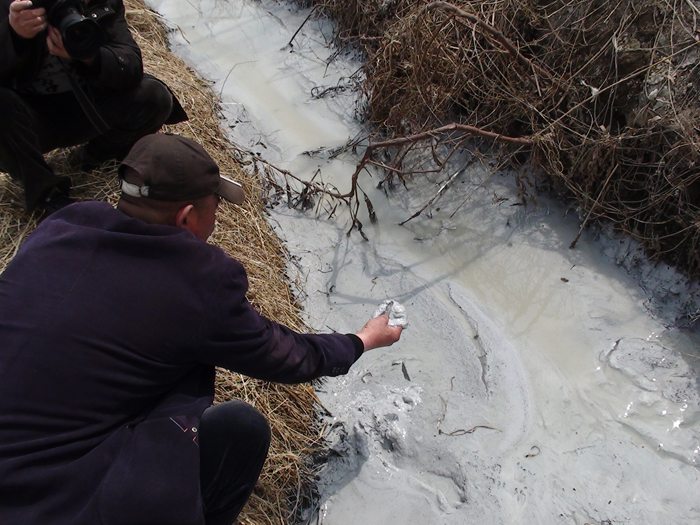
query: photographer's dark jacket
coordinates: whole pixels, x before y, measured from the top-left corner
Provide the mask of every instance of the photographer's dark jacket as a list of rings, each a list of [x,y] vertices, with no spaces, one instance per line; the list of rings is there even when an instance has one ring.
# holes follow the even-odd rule
[[[72,204],[50,216],[32,233],[0,278],[0,523],[24,525],[160,525],[202,525],[197,430],[201,414],[212,402],[215,364],[264,380],[291,383],[307,381],[320,376],[343,374],[362,353],[360,338],[340,334],[302,335],[259,316],[246,299],[248,281],[242,265],[182,228],[144,224],[101,202]]]
[[[127,25],[124,6],[121,0],[92,0],[88,5],[85,15],[97,19],[108,34],[108,42],[100,48],[95,60],[90,66],[78,61],[74,61],[74,66],[80,78],[86,80],[88,97],[93,89],[124,91],[137,87],[144,76],[140,49],[134,40]],[[15,34],[9,24],[9,7],[12,0],[0,0],[0,86],[16,90],[21,90],[29,85],[36,76],[48,51],[45,40],[47,32],[42,32],[31,39],[24,39]],[[187,116],[178,101],[174,96],[173,112],[166,123],[173,123],[186,120]]]

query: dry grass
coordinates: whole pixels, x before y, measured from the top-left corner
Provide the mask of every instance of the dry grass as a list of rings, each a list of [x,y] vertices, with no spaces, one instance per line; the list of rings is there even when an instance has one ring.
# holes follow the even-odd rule
[[[257,170],[243,170],[240,152],[228,141],[220,125],[218,100],[207,82],[170,53],[167,47],[167,34],[156,15],[137,0],[126,0],[127,16],[144,56],[145,70],[165,81],[176,94],[190,117],[189,121],[167,129],[191,137],[203,145],[220,166],[222,172],[230,174],[244,185],[248,198],[242,206],[222,205],[212,242],[240,261],[247,270],[250,284],[249,299],[261,313],[274,320],[300,330],[304,328],[297,303],[291,293],[285,270],[286,252],[267,222]],[[294,510],[289,508],[289,501],[300,501],[309,487],[310,474],[304,463],[304,457],[320,440],[315,418],[316,398],[311,385],[290,386],[270,384],[250,379],[220,369],[217,378],[217,402],[233,398],[245,400],[261,411],[271,423],[273,439],[269,456],[254,494],[238,520],[244,524],[286,524]],[[24,214],[21,188],[5,175],[0,175],[0,272],[4,269],[25,238],[37,226],[37,217]],[[67,162],[68,150],[58,150],[49,155],[49,161],[59,173],[71,175],[75,186],[73,196],[82,199],[117,200],[116,165],[106,165],[90,174],[80,173]]]
[[[530,144],[505,147],[515,161],[529,160],[540,172],[539,187],[547,186],[577,204],[585,221],[610,220],[621,230],[641,241],[651,256],[671,262],[695,277],[700,276],[700,111],[697,94],[700,83],[700,10],[693,0],[456,0],[452,3],[423,0],[317,0],[312,2],[337,22],[339,41],[358,45],[368,57],[364,68],[367,118],[375,127],[379,141],[418,135],[454,123],[526,141]],[[421,171],[405,162],[408,150],[424,149],[423,159],[435,154],[437,144],[448,145],[448,151],[464,145],[463,137],[480,133],[428,133],[427,138],[375,150],[393,153],[391,162],[380,162],[390,178],[404,178]],[[372,165],[379,156],[362,161]]]

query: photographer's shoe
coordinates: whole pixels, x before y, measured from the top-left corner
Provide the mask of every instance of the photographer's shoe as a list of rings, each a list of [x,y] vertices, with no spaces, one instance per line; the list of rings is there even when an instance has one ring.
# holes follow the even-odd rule
[[[44,211],[42,218],[44,218],[65,207],[76,202],[76,200],[71,198],[56,188],[53,188],[47,197],[42,207]]]
[[[85,145],[79,146],[72,150],[69,155],[67,160],[70,165],[85,173],[90,173],[95,170],[100,168],[105,161],[99,160],[91,154]]]

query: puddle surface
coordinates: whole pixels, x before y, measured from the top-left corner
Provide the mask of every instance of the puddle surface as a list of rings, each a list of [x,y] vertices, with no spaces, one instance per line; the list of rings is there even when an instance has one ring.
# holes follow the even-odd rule
[[[362,183],[378,212],[377,225],[364,220],[369,242],[347,235],[346,215],[329,222],[280,207],[273,211],[273,221],[293,254],[307,294],[305,305],[310,324],[321,329],[355,332],[385,298],[397,299],[407,307],[410,325],[396,346],[367,353],[346,376],[325,382],[318,394],[337,424],[331,436],[335,454],[322,473],[318,523],[337,525],[364,523],[400,524],[529,523],[691,523],[699,520],[700,401],[695,369],[698,341],[666,328],[647,313],[641,288],[601,253],[618,249],[583,237],[574,251],[567,248],[579,227],[559,206],[541,197],[537,206],[520,207],[509,177],[489,174],[488,166],[476,166],[456,182],[460,191],[447,192],[431,215],[397,226],[432,197],[446,174],[429,183],[415,181],[410,192],[400,188],[386,198],[367,177]],[[309,13],[270,1],[153,0],[148,3],[181,30],[171,33],[174,51],[212,81],[221,93],[233,140],[299,176],[311,177],[320,167],[324,179],[345,190],[357,159],[349,156],[330,162],[302,154],[306,151],[340,146],[359,132],[350,95],[313,99],[310,89],[343,84],[359,65],[346,58],[326,64],[331,27],[313,20],[305,25],[291,48],[287,44]],[[466,193],[474,196],[461,206]]]

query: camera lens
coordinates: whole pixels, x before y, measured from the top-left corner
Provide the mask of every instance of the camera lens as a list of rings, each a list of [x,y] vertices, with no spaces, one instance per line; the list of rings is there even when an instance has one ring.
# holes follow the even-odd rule
[[[101,28],[97,23],[78,14],[72,15],[64,17],[58,29],[61,33],[65,49],[73,59],[86,59],[94,56],[103,43],[103,33]]]
[[[72,58],[82,60],[94,57],[105,42],[106,38],[103,28],[94,20],[83,16],[82,11],[83,5],[73,0],[56,0],[48,10],[50,23],[59,30],[65,49]]]

